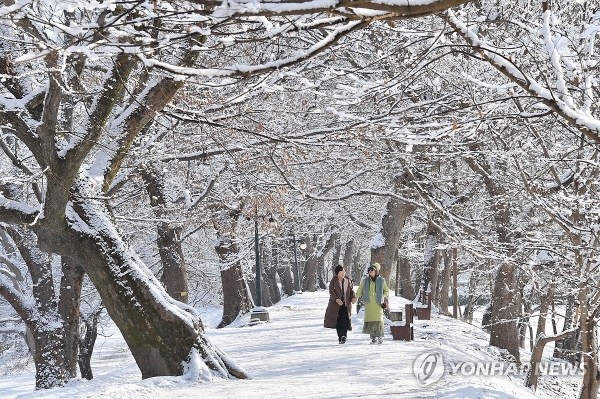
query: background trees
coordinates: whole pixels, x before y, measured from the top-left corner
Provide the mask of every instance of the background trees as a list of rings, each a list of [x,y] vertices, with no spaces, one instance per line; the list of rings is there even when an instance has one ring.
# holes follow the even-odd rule
[[[597,180],[597,46],[598,14],[585,3],[482,2],[440,11],[463,2],[441,1],[409,8],[361,2],[371,15],[350,7],[320,10],[311,3],[287,3],[284,9],[263,1],[254,9],[225,7],[211,2],[161,2],[119,5],[72,3],[5,1],[0,9],[2,40],[1,169],[0,221],[6,234],[0,277],[0,292],[15,310],[3,318],[12,330],[16,311],[33,332],[35,311],[53,312],[57,326],[73,329],[77,305],[60,313],[62,297],[51,296],[59,267],[52,253],[79,264],[97,288],[108,313],[122,331],[145,376],[183,373],[182,362],[198,353],[217,376],[244,376],[206,341],[196,308],[208,302],[224,306],[223,327],[251,307],[253,227],[259,222],[270,301],[278,298],[277,282],[289,287],[290,236],[308,244],[306,251],[299,251],[302,287],[312,291],[330,279],[331,266],[341,258],[356,280],[367,262],[382,262],[384,275],[412,300],[429,287],[443,298],[449,287],[437,261],[456,249],[468,305],[463,314],[469,320],[477,297],[491,295],[490,340],[518,361],[527,319],[539,315],[542,320],[555,299],[571,298],[567,310],[579,305],[577,321],[565,310],[564,329],[580,322],[584,353],[595,350],[590,335],[597,311],[597,211],[594,205]],[[43,349],[44,355],[57,354],[72,366],[72,342],[59,342],[60,328],[43,337],[61,350]],[[74,368],[57,363],[58,370],[39,373],[39,387],[60,385]],[[84,276],[61,266],[61,278],[79,283]],[[598,389],[590,376],[583,389],[590,398]],[[275,228],[262,223],[271,216],[279,223]],[[14,245],[32,243],[17,256]],[[596,358],[583,359],[593,370]],[[46,297],[33,291],[47,289]]]

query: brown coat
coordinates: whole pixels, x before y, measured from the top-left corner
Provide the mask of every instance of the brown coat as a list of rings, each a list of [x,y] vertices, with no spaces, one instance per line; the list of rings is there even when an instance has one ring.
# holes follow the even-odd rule
[[[336,299],[341,299],[344,301],[348,310],[348,318],[351,320],[352,299],[355,295],[352,282],[348,277],[344,277],[344,285],[346,292],[345,299],[341,298],[341,288],[338,277],[334,276],[329,284],[329,290],[330,296],[324,319],[324,328],[336,328],[337,319],[340,306],[337,304]],[[352,330],[351,323],[350,323],[348,330]]]

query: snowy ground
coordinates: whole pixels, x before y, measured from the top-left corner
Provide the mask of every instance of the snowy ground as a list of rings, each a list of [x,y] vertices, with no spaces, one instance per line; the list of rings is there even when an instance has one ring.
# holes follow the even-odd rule
[[[247,327],[248,315],[233,326],[221,330],[214,329],[220,317],[217,311],[204,314],[203,320],[207,326],[207,336],[249,373],[250,380],[215,380],[211,382],[193,382],[171,377],[160,377],[143,380],[121,336],[113,328],[111,336],[98,338],[92,362],[95,378],[91,381],[73,380],[65,388],[34,392],[34,374],[30,372],[0,377],[0,398],[133,398],[230,397],[253,398],[365,398],[381,397],[408,398],[575,398],[582,375],[545,375],[540,377],[541,386],[535,394],[523,385],[523,375],[515,368],[511,370],[508,363],[502,362],[502,352],[488,346],[487,334],[475,326],[434,314],[431,320],[415,320],[414,342],[394,341],[388,331],[383,345],[370,345],[368,336],[361,334],[362,320],[354,316],[352,331],[345,346],[338,344],[335,330],[322,328],[322,321],[328,297],[327,292],[295,294],[269,309],[271,322]],[[436,367],[422,368],[422,359],[444,358]],[[391,309],[403,309],[403,298],[391,297]],[[430,372],[432,376],[421,385],[415,375]],[[523,360],[528,360],[528,353],[523,353]],[[560,364],[553,369],[560,374]],[[475,370],[479,361],[480,371]]]

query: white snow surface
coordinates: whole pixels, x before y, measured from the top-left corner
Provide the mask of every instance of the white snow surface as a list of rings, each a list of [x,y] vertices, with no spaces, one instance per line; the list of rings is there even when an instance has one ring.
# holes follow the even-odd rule
[[[369,345],[369,336],[361,333],[362,323],[361,315],[353,315],[353,328],[345,345],[338,344],[335,330],[323,328],[323,317],[328,299],[328,291],[293,295],[268,308],[271,322],[248,326],[249,315],[242,317],[231,326],[215,330],[221,316],[220,310],[205,311],[202,315],[208,338],[250,375],[248,380],[214,380],[210,382],[189,381],[182,377],[158,377],[142,380],[141,375],[122,337],[113,325],[98,338],[92,359],[93,380],[73,379],[66,387],[34,392],[35,377],[32,372],[0,376],[0,399],[11,398],[121,398],[126,399],[149,398],[156,399],[233,397],[246,398],[459,398],[575,398],[581,376],[540,376],[540,386],[536,393],[524,387],[522,375],[469,376],[451,371],[456,362],[501,361],[501,351],[488,345],[488,335],[478,327],[434,313],[431,320],[414,320],[414,342],[393,340],[387,327],[383,345]],[[420,386],[413,372],[414,361],[421,355],[435,352],[443,355],[444,373],[439,381],[426,387]],[[407,300],[391,295],[390,309],[403,309]],[[528,361],[528,353],[523,352],[521,360]]]

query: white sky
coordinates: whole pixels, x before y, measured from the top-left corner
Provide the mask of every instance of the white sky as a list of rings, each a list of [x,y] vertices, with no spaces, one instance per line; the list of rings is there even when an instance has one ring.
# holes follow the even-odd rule
[[[233,326],[218,330],[214,328],[220,320],[220,310],[212,310],[203,314],[208,337],[250,374],[251,380],[218,380],[200,383],[173,377],[159,377],[143,380],[121,336],[115,328],[110,326],[107,337],[99,336],[92,360],[94,379],[90,381],[76,379],[64,388],[34,392],[34,374],[30,372],[0,377],[0,399],[17,398],[90,398],[155,399],[235,397],[240,398],[407,398],[576,398],[581,376],[540,376],[541,386],[536,394],[524,387],[522,375],[500,376],[466,376],[457,365],[461,362],[494,361],[501,366],[499,350],[488,346],[488,335],[477,327],[435,313],[430,320],[415,320],[413,342],[394,341],[387,329],[384,345],[370,345],[368,335],[361,334],[362,320],[354,315],[353,328],[345,345],[338,344],[335,329],[323,329],[323,317],[328,297],[327,291],[290,296],[269,309],[271,321],[260,325],[244,326],[250,316],[246,316]],[[419,356],[431,352],[441,353],[444,361],[444,374],[438,382],[426,387],[421,387],[413,373],[413,364]],[[404,299],[391,296],[391,309],[403,309]],[[523,351],[521,360],[528,361],[530,353]]]

